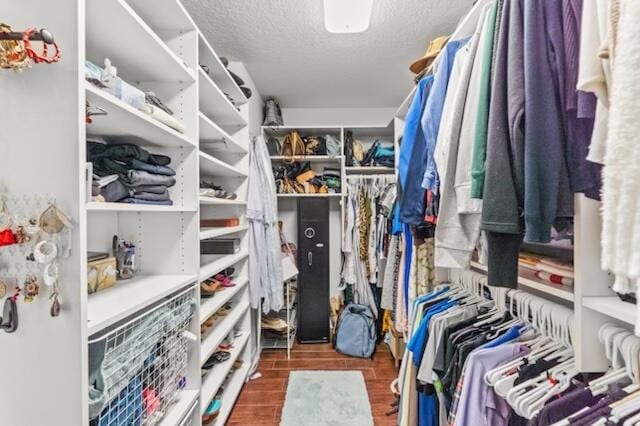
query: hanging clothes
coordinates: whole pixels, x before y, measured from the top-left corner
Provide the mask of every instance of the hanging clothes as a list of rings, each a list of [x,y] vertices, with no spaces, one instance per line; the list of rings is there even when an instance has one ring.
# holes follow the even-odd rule
[[[277,194],[268,151],[263,138],[258,138],[251,144],[250,161],[251,177],[249,181],[247,211],[247,219],[250,225],[249,234],[249,252],[252,260],[249,264],[249,275],[251,307],[257,309],[262,299],[263,312],[267,313],[273,310],[280,310],[284,305],[284,293],[277,211]]]
[[[395,253],[393,263],[383,263],[388,253],[391,223],[390,217],[393,206],[392,201],[395,196],[395,183],[392,177],[387,176],[377,178],[373,176],[369,179],[347,179],[346,186],[345,211],[343,227],[343,263],[341,276],[343,283],[353,288],[353,302],[368,305],[377,318],[381,303],[380,298],[376,295],[381,289],[386,305],[392,296],[388,293],[393,291],[393,279],[388,285],[385,293],[384,286],[385,269],[381,266],[394,269],[398,267]]]

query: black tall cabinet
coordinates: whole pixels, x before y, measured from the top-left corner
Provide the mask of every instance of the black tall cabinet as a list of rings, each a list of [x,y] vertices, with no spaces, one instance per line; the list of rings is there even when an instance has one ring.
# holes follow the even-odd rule
[[[328,342],[330,334],[329,323],[329,300],[330,296],[329,259],[329,210],[330,206],[328,197],[309,197],[298,199],[298,266],[299,270],[298,281],[298,339],[301,343]]]

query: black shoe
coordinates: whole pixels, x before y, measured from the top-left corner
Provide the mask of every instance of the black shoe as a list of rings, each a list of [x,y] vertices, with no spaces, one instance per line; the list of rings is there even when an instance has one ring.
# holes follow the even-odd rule
[[[247,99],[250,99],[252,95],[252,93],[251,89],[247,87],[241,86],[240,88],[244,94]]]

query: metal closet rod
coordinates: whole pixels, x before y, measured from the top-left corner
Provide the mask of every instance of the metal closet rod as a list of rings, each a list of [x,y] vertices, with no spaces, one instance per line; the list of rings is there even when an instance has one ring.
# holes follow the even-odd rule
[[[351,174],[353,175],[348,175],[346,176],[347,180],[353,179],[354,180],[362,180],[381,179],[385,180],[394,181],[396,180],[395,175],[385,174],[369,174],[365,175]]]
[[[47,44],[54,44],[54,37],[52,33],[45,29],[38,30],[40,31],[35,32],[29,36],[29,40],[36,41],[41,41]],[[6,40],[19,41],[23,40],[24,36],[24,32],[0,32],[0,40]]]

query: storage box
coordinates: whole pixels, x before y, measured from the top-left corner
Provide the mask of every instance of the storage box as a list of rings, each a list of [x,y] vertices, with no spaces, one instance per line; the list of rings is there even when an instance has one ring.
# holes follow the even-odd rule
[[[206,239],[201,241],[200,250],[201,255],[213,255],[234,254],[238,252],[240,248],[240,239],[232,239],[212,238],[210,239]]]
[[[225,219],[200,219],[200,226],[203,228],[228,227],[240,226],[240,222],[239,218],[229,218]]]
[[[391,338],[389,344],[390,350],[395,360],[398,361],[402,360],[406,345],[402,333],[397,332],[394,327],[391,327],[390,334]]]
[[[88,293],[91,294],[111,287],[116,284],[117,273],[116,258],[114,257],[109,257],[105,259],[92,261],[87,263],[88,285]]]

